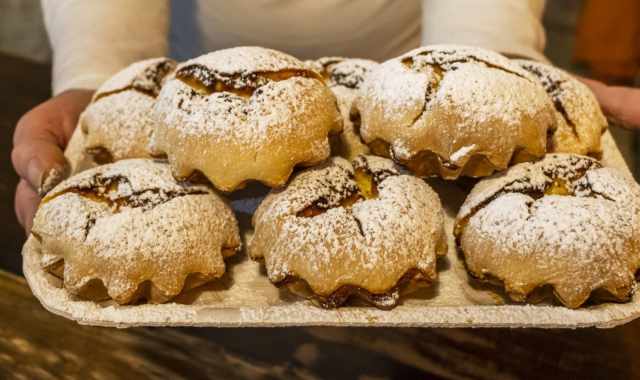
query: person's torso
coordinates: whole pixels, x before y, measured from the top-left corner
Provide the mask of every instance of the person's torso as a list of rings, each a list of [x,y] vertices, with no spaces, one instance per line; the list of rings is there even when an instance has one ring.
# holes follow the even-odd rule
[[[185,58],[205,52],[234,46],[253,45],[268,47],[284,51],[302,59],[306,59],[329,55],[368,58],[381,61],[395,56],[420,45],[421,5],[420,0],[324,0],[320,1],[286,0],[173,0],[171,40],[173,52],[178,58]]]

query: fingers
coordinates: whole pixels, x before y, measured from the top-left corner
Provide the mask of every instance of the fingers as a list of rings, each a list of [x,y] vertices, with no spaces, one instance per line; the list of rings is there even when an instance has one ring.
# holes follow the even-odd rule
[[[640,129],[640,89],[630,88],[632,87],[609,86],[601,82],[584,78],[580,78],[583,82],[589,86],[595,95],[605,115],[616,124],[626,128],[635,129]]]
[[[640,90],[636,89],[616,86],[617,87],[607,87],[607,91],[603,95],[603,107],[604,111],[615,123],[627,128],[640,129]]]
[[[34,216],[41,198],[38,195],[25,180],[21,180],[16,188],[15,201],[14,207],[16,215],[20,224],[24,227],[27,234],[30,232],[32,225]]]
[[[69,171],[69,167],[64,156],[61,148],[57,145],[55,141],[45,139],[41,137],[36,137],[40,132],[36,129],[28,139],[15,145],[11,155],[13,164],[18,173],[34,191],[43,194],[47,192],[61,180],[65,178]]]
[[[91,98],[91,92],[83,90],[73,90],[62,94],[38,106],[22,117],[18,123],[14,135],[14,146],[11,157],[13,165],[17,172],[31,188],[41,194],[45,193],[68,175],[69,167],[63,154],[63,150],[74,129],[80,114]]]

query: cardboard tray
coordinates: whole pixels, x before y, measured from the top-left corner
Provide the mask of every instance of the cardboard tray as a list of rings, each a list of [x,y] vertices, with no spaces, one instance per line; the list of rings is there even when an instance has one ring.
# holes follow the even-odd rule
[[[432,287],[407,295],[399,306],[387,312],[366,306],[349,306],[327,311],[292,295],[285,289],[278,289],[269,282],[260,264],[251,260],[242,252],[228,261],[227,273],[221,280],[183,294],[172,303],[157,305],[120,306],[112,302],[98,303],[76,299],[63,289],[59,280],[41,269],[39,264],[40,250],[37,241],[31,236],[22,250],[25,277],[34,294],[46,309],[53,313],[76,321],[81,324],[118,327],[153,326],[271,327],[286,326],[386,326],[409,327],[530,327],[546,328],[611,327],[626,323],[640,316],[640,291],[628,303],[604,303],[573,310],[551,304],[524,305],[511,303],[494,288],[479,285],[469,278],[456,251],[452,233],[454,217],[466,194],[458,184],[435,180],[429,182],[440,195],[446,211],[446,228],[449,235],[449,253],[438,263],[439,279]],[[607,132],[603,137],[603,164],[621,169],[631,175],[611,135]],[[82,168],[82,160],[78,148],[81,144],[81,134],[76,134],[66,154],[77,170]],[[231,202],[235,206],[250,203],[255,207],[259,200],[244,191]],[[240,212],[238,216],[245,238],[252,232],[248,226],[249,214]]]

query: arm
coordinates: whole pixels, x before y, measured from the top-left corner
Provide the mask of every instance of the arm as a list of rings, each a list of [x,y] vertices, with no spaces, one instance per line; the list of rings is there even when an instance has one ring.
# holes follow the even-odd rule
[[[68,0],[41,0],[45,22],[54,54],[53,71],[53,89],[54,94],[73,88],[96,88],[111,75],[134,61],[166,54],[168,47],[167,39],[169,15],[168,0],[110,0],[106,1]]]
[[[545,0],[423,0],[423,19],[422,40],[423,44],[435,44],[448,43],[478,46],[501,52],[507,55],[530,58],[545,61],[543,53],[545,42],[545,35],[541,20],[544,9]]]
[[[54,97],[32,109],[21,118],[14,132],[12,156],[13,166],[22,179],[16,190],[15,207],[18,218],[28,231],[39,200],[39,196],[49,190],[68,174],[68,165],[63,155],[63,151],[75,128],[80,114],[90,101],[93,91],[108,77],[133,61],[165,54],[167,49],[167,32],[169,15],[168,0],[41,0],[45,21],[54,53],[53,74]]]
[[[422,38],[423,44],[446,43],[453,43],[480,46],[501,52],[509,56],[518,56],[537,60],[546,61],[542,53],[545,45],[545,35],[541,21],[545,0],[423,0],[423,29]],[[596,81],[584,78],[579,78],[589,86],[596,96],[605,114],[611,120],[627,128],[640,129],[640,89],[612,86]]]

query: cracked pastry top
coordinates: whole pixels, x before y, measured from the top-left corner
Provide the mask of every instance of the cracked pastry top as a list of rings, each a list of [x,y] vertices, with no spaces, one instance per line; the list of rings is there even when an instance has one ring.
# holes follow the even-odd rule
[[[32,233],[41,242],[43,267],[63,279],[64,289],[83,298],[96,299],[111,298],[121,305],[144,299],[152,303],[166,302],[184,290],[222,276],[225,271],[224,259],[239,250],[240,240],[237,222],[229,206],[208,186],[177,183],[173,178],[168,165],[145,159],[133,159],[120,161],[85,171],[62,182],[43,198],[35,217]]]
[[[538,287],[551,286],[557,298],[567,307],[577,308],[593,294],[621,301],[628,300],[636,286],[635,273],[640,265],[640,188],[634,181],[615,169],[601,166],[599,162],[589,157],[567,154],[550,154],[539,162],[518,164],[504,173],[484,179],[475,186],[459,211],[454,232],[468,270],[473,277],[502,283],[508,295],[515,301],[526,301],[529,294]]]
[[[375,154],[389,157],[406,166],[418,176],[439,176],[446,179],[455,179],[461,176],[481,177],[506,168],[513,162],[529,161],[544,155],[546,151],[547,133],[555,127],[555,117],[553,105],[542,87],[528,72],[498,53],[477,48],[451,45],[433,45],[419,48],[381,64],[372,70],[362,88],[355,104],[361,116],[361,136]]]
[[[167,76],[175,69],[176,64],[173,60],[166,58],[154,58],[135,63],[122,70],[109,79],[96,91],[91,102],[81,116],[79,124],[82,131],[85,135],[85,149],[95,162],[102,164],[128,158],[151,158],[148,146],[150,136],[156,124],[151,115],[153,105]]]
[[[154,110],[160,124],[154,134],[152,146],[155,154],[167,154],[174,176],[183,179],[198,171],[203,174],[220,190],[231,191],[242,186],[249,180],[256,180],[272,187],[283,185],[296,165],[314,165],[326,159],[330,153],[328,135],[341,132],[342,124],[335,98],[318,73],[292,56],[273,50],[256,47],[239,47],[213,52],[182,63],[161,91]]]
[[[334,157],[324,165],[308,169],[296,175],[284,189],[275,191],[268,195],[253,216],[254,234],[248,245],[249,255],[254,259],[263,259],[269,279],[275,285],[304,284],[311,293],[310,298],[324,307],[338,307],[353,295],[380,308],[392,308],[399,300],[400,290],[409,283],[430,283],[436,279],[436,258],[446,253],[446,240],[443,225],[443,212],[438,195],[422,180],[411,175],[401,173],[391,160],[374,156],[360,156],[351,163],[341,157]]]
[[[312,61],[308,61],[309,65],[321,74],[338,100],[338,105],[343,121],[343,132],[332,140],[332,153],[351,160],[362,154],[369,154],[369,149],[360,136],[360,116],[353,104],[359,89],[364,81],[365,77],[372,68],[379,64],[374,61],[363,59],[336,57],[325,57]]]
[[[519,65],[537,78],[546,90],[554,105],[556,112],[557,127],[549,141],[548,152],[567,153],[572,153],[584,155],[599,155],[601,151],[601,136],[607,127],[607,121],[601,110],[598,102],[593,94],[587,86],[565,71],[546,64],[525,60],[513,60]]]

